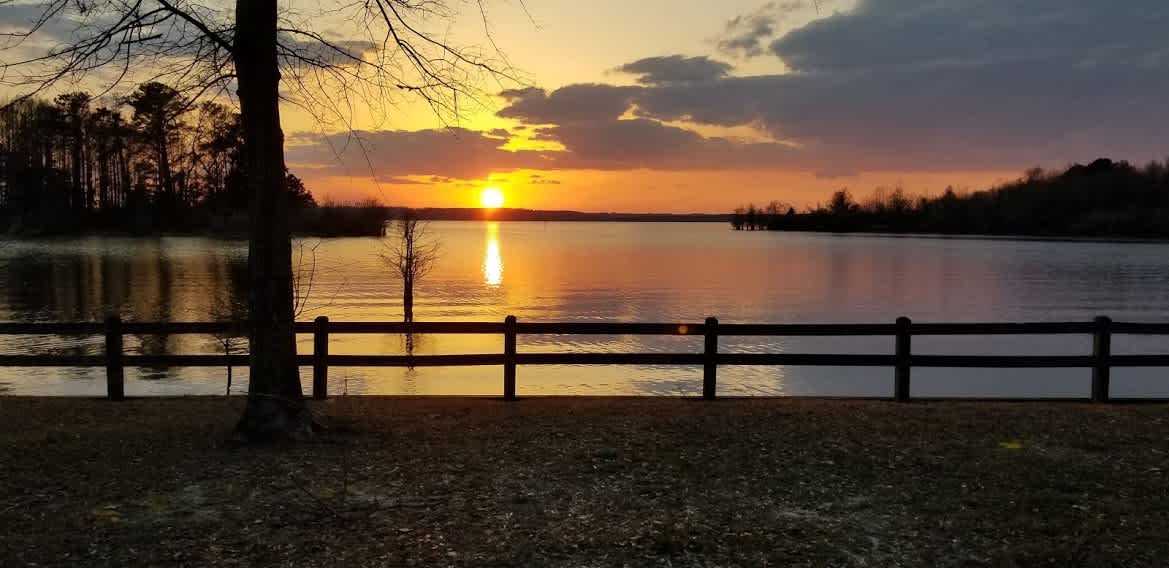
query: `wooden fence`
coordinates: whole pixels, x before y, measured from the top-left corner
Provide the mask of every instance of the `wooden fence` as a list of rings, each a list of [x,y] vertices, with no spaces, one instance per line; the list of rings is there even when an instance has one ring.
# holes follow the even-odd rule
[[[1169,335],[1169,324],[1112,322],[1107,316],[1088,322],[1005,323],[912,323],[907,317],[890,324],[721,324],[713,316],[702,323],[519,323],[513,315],[500,322],[332,322],[322,315],[314,321],[295,323],[297,334],[313,334],[314,354],[298,356],[298,365],[313,367],[312,397],[326,399],[328,367],[503,366],[503,398],[515,400],[517,365],[691,365],[703,367],[702,398],[713,399],[717,396],[717,368],[722,365],[859,366],[893,367],[894,371],[894,400],[909,401],[912,367],[973,368],[1092,368],[1091,401],[1109,401],[1111,367],[1169,367],[1169,354],[1141,355],[1111,355],[1112,334]],[[204,367],[242,366],[248,364],[248,355],[139,355],[123,353],[124,335],[206,334],[222,337],[243,334],[244,325],[238,322],[123,322],[116,316],[103,322],[59,323],[0,323],[0,335],[105,335],[104,355],[0,355],[0,367],[106,367],[108,399],[123,400],[125,366]],[[918,355],[910,352],[913,336],[995,335],[1069,335],[1074,334],[1093,336],[1093,354],[1080,356]],[[503,334],[503,353],[438,355],[330,355],[329,336],[336,334],[407,334]],[[704,350],[699,353],[517,353],[517,338],[522,335],[643,335],[704,336]],[[718,346],[720,336],[889,336],[893,338],[893,354],[857,354],[719,353]]]

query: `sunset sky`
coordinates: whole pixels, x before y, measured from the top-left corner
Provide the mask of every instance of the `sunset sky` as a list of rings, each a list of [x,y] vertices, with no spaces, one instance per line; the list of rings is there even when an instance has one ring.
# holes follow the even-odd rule
[[[801,207],[826,200],[832,190],[845,187],[861,198],[876,186],[901,186],[914,193],[937,193],[947,185],[976,190],[1016,177],[1028,166],[1055,168],[1104,156],[1140,163],[1169,156],[1169,3],[1162,0],[820,0],[727,0],[720,2],[689,0],[501,0],[486,3],[489,38],[476,2],[463,2],[457,20],[424,23],[447,41],[493,54],[492,40],[521,80],[479,81],[479,103],[465,101],[460,118],[443,120],[405,93],[376,112],[358,107],[347,128],[318,122],[291,105],[284,107],[288,163],[319,198],[354,199],[373,196],[390,205],[477,207],[483,187],[499,186],[509,207],[603,211],[724,212],[743,202],[778,199]],[[16,17],[0,9],[0,22]]]

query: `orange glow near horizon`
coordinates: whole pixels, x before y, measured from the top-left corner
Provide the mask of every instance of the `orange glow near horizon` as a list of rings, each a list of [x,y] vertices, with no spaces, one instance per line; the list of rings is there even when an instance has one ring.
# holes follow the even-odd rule
[[[939,195],[949,184],[960,190],[980,190],[1017,177],[1019,172],[1001,171],[906,172],[901,171],[875,172],[835,178],[826,178],[799,171],[684,171],[520,170],[496,172],[476,179],[446,179],[433,182],[429,176],[410,176],[408,184],[376,183],[368,178],[335,176],[315,177],[312,170],[303,170],[305,182],[318,200],[354,201],[373,197],[388,205],[411,207],[475,207],[490,210],[482,199],[487,188],[499,189],[505,207],[526,209],[613,212],[726,213],[745,203],[765,204],[776,199],[792,204],[797,210],[828,201],[835,190],[847,187],[856,199],[865,200],[876,187],[901,187],[913,194]]]

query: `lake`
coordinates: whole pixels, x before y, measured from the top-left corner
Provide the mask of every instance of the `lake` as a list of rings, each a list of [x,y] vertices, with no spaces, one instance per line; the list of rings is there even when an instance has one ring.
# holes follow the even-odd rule
[[[699,322],[712,314],[725,323],[890,323],[900,315],[921,322],[1085,321],[1102,314],[1119,321],[1169,322],[1169,243],[918,237],[734,231],[722,223],[433,222],[428,229],[441,243],[441,261],[416,290],[417,321],[501,321],[510,313],[525,321]],[[6,240],[0,248],[0,319],[10,321],[98,320],[115,311],[128,320],[202,321],[229,318],[243,293],[247,248],[244,242],[188,237],[136,238],[87,237],[64,239]],[[299,320],[325,315],[334,321],[393,321],[401,319],[400,286],[379,258],[383,241],[372,237],[297,241],[294,254],[304,299]],[[621,366],[520,366],[517,391],[521,395],[698,395],[701,389],[701,368]],[[719,395],[812,395],[889,396],[892,389],[892,368],[730,367],[719,370]],[[913,396],[1080,397],[1089,393],[1089,370],[914,369]],[[330,368],[330,391],[337,394],[500,394],[502,371],[496,367],[393,369]],[[998,337],[914,337],[914,353],[957,354],[1084,355],[1091,353],[1088,336],[1002,336]],[[650,352],[702,351],[700,337],[584,336],[520,336],[519,352],[589,351]],[[102,395],[104,391],[104,369],[8,369],[0,369],[0,391],[7,394]],[[225,369],[127,369],[127,396],[225,393]],[[729,352],[892,353],[893,338],[749,338],[720,338],[720,349]],[[126,338],[127,351],[138,353],[223,353],[223,345],[211,336],[146,336]],[[100,354],[102,338],[6,337],[1,348],[8,353]],[[501,336],[419,336],[411,340],[414,354],[502,352]],[[1169,370],[1113,369],[1113,396],[1169,396]],[[404,337],[388,336],[333,336],[330,348],[333,354],[402,354],[408,346]],[[1169,338],[1115,336],[1113,353],[1169,353]],[[232,392],[246,392],[246,369],[235,369]],[[311,353],[311,335],[300,336],[301,353]]]

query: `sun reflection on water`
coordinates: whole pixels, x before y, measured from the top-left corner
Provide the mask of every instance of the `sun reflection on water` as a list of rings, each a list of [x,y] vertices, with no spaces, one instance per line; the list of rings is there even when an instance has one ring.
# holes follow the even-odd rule
[[[488,222],[486,229],[486,249],[482,267],[485,283],[489,286],[496,287],[502,285],[504,266],[500,251],[499,226],[497,222]]]

